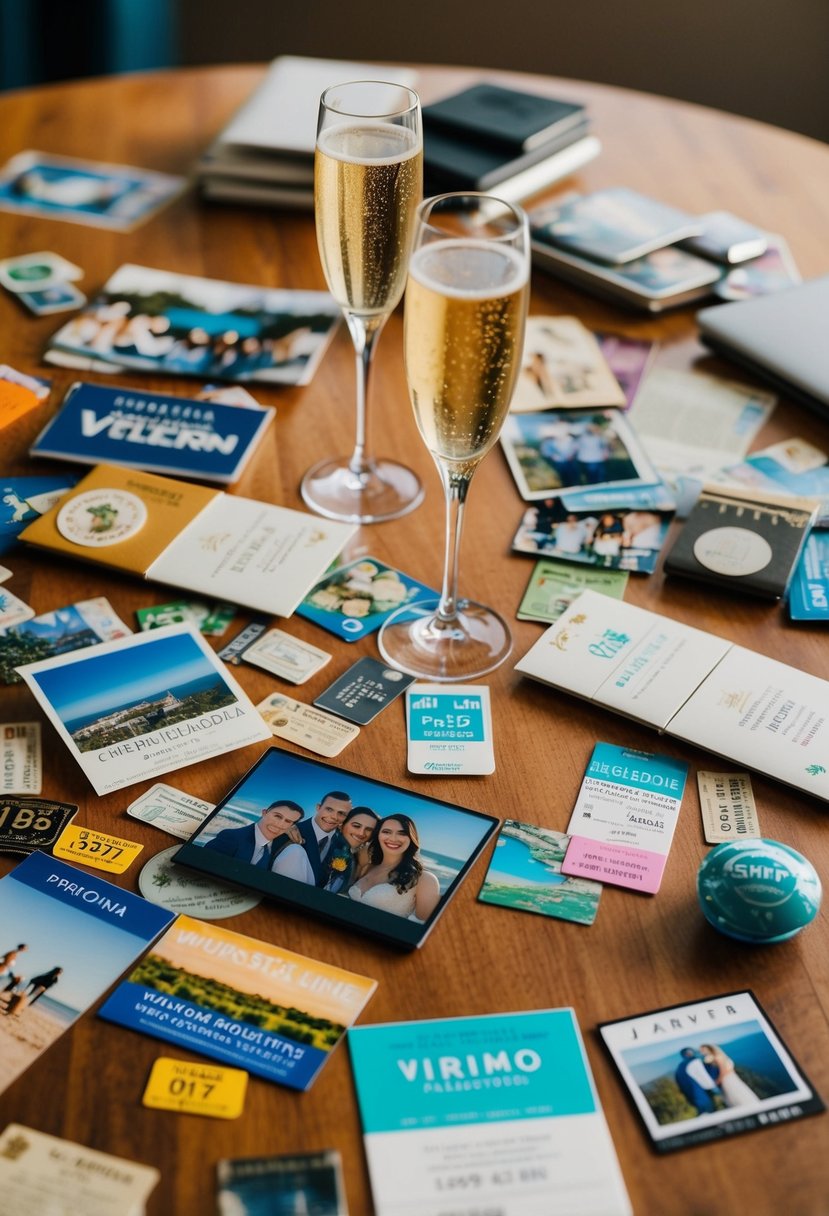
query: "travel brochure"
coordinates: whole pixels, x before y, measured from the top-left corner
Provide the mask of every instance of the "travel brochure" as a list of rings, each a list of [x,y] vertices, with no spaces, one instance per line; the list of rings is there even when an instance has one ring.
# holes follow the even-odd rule
[[[302,385],[309,381],[341,316],[340,308],[326,292],[288,290],[224,282],[128,264],[121,266],[89,304],[53,335],[43,359],[48,363],[115,374],[137,369],[161,375],[187,375],[209,380]]]
[[[0,920],[5,938],[0,947],[0,1091],[4,1090],[44,1051],[120,976],[172,921],[172,914],[133,894],[39,851],[22,859],[0,882]]]
[[[300,1091],[308,1089],[345,1033],[359,1015],[377,987],[375,981],[274,945],[181,915],[98,1011],[101,1017]]]
[[[603,1023],[598,1030],[643,1123],[654,1151],[663,1153],[765,1127],[790,1122],[824,1110],[824,1106],[751,991],[738,991]]]
[[[179,624],[100,645],[87,652],[74,652],[21,667],[20,674],[99,796],[270,737],[270,732],[245,694],[192,624]]]
[[[23,540],[55,552],[97,563],[222,601],[231,601],[273,615],[290,616],[309,589],[332,562],[356,530],[354,525],[325,520],[313,515],[149,473],[136,473],[111,465],[98,465],[48,513],[25,529]]]
[[[572,1008],[382,1024],[355,1028],[348,1035],[376,1216],[442,1216],[450,1211],[471,1211],[468,1197],[459,1201],[459,1194],[474,1195],[475,1211],[497,1212],[501,1216],[624,1216],[633,1213]]]
[[[491,817],[272,747],[238,782],[176,856],[176,861],[327,919],[352,934],[375,936],[406,949],[421,946],[498,823]]]

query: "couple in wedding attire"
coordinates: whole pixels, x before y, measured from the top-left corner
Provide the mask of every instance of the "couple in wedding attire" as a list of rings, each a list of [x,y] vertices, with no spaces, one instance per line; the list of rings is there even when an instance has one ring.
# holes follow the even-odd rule
[[[290,800],[278,800],[266,807],[257,823],[220,832],[204,847],[238,858],[282,876],[344,896],[395,915],[427,920],[437,905],[440,894],[438,880],[419,860],[419,838],[415,822],[407,815],[398,813],[382,817],[366,806],[353,807],[350,796],[342,791],[330,791],[317,803],[313,816],[306,819],[303,808]]]
[[[699,1051],[690,1047],[683,1048],[680,1053],[682,1059],[675,1073],[677,1083],[682,1093],[699,1114],[711,1113],[716,1109],[713,1099],[714,1095],[720,1096],[727,1108],[757,1104],[757,1095],[737,1074],[734,1062],[722,1049],[711,1044],[702,1044]]]

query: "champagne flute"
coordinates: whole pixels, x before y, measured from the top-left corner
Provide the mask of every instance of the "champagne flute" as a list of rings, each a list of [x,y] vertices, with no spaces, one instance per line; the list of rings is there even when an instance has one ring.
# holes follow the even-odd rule
[[[529,289],[529,241],[527,220],[523,210],[482,194],[450,194],[427,200],[419,207],[406,295],[404,347],[407,379],[418,428],[438,467],[446,498],[445,557],[440,601],[402,608],[387,620],[378,639],[384,661],[406,672],[433,681],[468,680],[492,670],[507,658],[513,644],[508,626],[492,608],[458,597],[458,562],[465,503],[474,471],[497,439],[507,413],[521,363]]]
[[[327,517],[365,524],[396,518],[416,508],[423,499],[423,487],[414,472],[390,459],[373,459],[368,452],[366,405],[372,359],[377,339],[404,291],[415,213],[422,196],[422,136],[419,98],[411,89],[378,81],[357,81],[331,87],[321,96],[315,159],[315,211],[318,246],[328,288],[343,311],[356,352],[356,437],[351,457],[326,458],[309,469],[301,483],[301,495],[308,506]]]

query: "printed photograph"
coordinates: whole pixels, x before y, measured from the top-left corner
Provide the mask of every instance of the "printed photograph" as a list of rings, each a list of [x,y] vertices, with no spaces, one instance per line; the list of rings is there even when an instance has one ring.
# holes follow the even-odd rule
[[[49,363],[114,372],[137,368],[163,375],[188,375],[210,380],[253,381],[282,384],[306,384],[340,316],[340,309],[326,292],[277,290],[206,279],[127,264],[118,269],[95,299],[52,337],[45,358]]]
[[[750,992],[743,992],[714,998],[698,1004],[674,1007],[600,1026],[600,1032],[636,1104],[656,1147],[669,1149],[778,1122],[770,1113],[785,1110],[785,1120],[800,1117],[824,1108]]]
[[[176,857],[178,861],[291,903],[296,903],[346,924],[357,924],[406,946],[419,944],[460,883],[465,873],[498,824],[496,819],[273,748],[243,777]]]
[[[596,338],[577,318],[564,316],[536,316],[528,318],[521,369],[510,409],[515,412],[554,408],[581,408],[599,406],[626,406],[626,398],[605,359]]]
[[[674,512],[620,509],[570,511],[559,498],[542,501],[525,512],[512,544],[513,551],[539,556],[549,556],[569,562],[584,563],[595,567],[638,573],[651,573],[655,568],[661,550],[665,542]]]
[[[326,576],[309,591],[296,611],[301,615],[349,642],[379,629],[388,616],[408,603],[436,597],[436,592],[374,557],[353,562]]]
[[[103,164],[27,151],[14,156],[0,171],[0,209],[20,212],[128,231],[182,192],[187,184],[186,179],[126,166]]]
[[[659,481],[658,477],[621,412],[613,409],[576,413],[558,410],[531,414],[509,415],[501,436],[501,444],[521,496],[529,502],[587,487],[629,487]]]
[[[119,619],[106,599],[99,597],[93,601],[85,601],[35,617],[5,631],[0,637],[0,679],[6,685],[21,682],[15,668],[69,652],[97,645],[104,641],[127,636],[132,632]]]
[[[596,917],[602,884],[594,881],[563,875],[560,869],[571,837],[561,833],[513,820],[504,821],[485,880],[478,897],[480,901],[586,925],[592,924]]]

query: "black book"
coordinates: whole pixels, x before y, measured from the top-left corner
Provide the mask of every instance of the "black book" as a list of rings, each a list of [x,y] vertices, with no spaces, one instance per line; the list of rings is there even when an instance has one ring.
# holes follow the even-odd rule
[[[545,161],[585,137],[589,129],[589,123],[586,117],[582,123],[532,149],[516,155],[505,153],[502,146],[473,142],[469,137],[450,134],[448,130],[424,125],[424,171],[426,193],[436,193],[452,189],[470,189],[486,191],[521,172]]]
[[[820,504],[818,500],[791,496],[749,493],[741,489],[709,485],[704,488],[664,563],[665,572],[693,578],[765,598],[780,599],[784,595]]]
[[[481,82],[424,108],[423,113],[425,130],[441,130],[460,139],[472,140],[518,154],[532,150],[583,124],[586,118],[586,111],[583,105]]]

